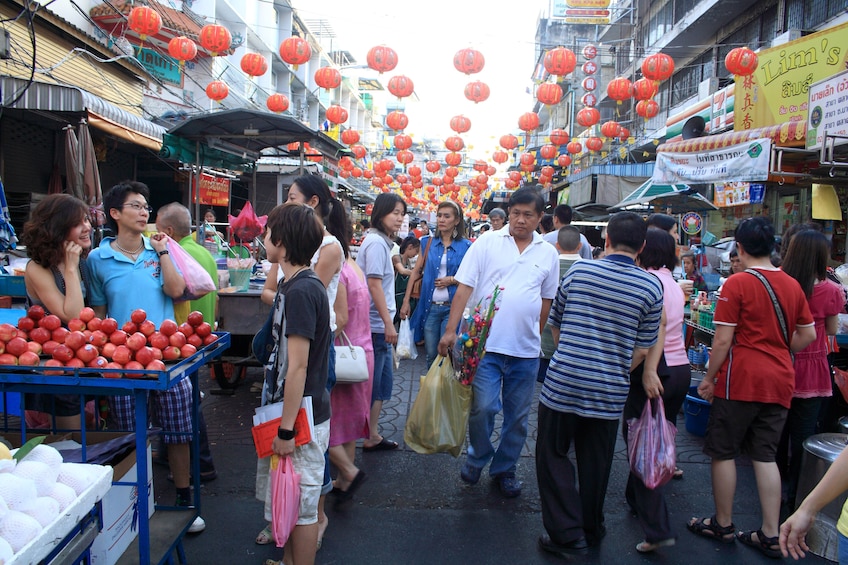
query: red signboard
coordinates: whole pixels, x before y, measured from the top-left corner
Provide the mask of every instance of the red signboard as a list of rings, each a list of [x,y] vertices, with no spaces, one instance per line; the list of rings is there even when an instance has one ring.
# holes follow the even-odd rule
[[[212,206],[228,206],[231,182],[230,179],[217,177],[203,173],[197,177],[197,185],[199,185],[199,191],[194,192],[199,194],[199,203]]]

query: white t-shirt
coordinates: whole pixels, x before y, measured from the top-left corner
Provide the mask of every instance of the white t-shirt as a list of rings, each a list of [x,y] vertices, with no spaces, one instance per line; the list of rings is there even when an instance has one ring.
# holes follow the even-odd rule
[[[485,233],[468,250],[455,277],[458,282],[475,288],[467,307],[473,309],[480,301],[491,295],[497,285],[501,287],[499,309],[494,316],[486,345],[486,351],[522,358],[538,357],[541,345],[539,322],[542,299],[553,299],[557,293],[559,278],[559,257],[556,249],[544,241],[539,234],[534,233],[532,242],[520,253],[507,227],[501,230]]]
[[[432,302],[450,302],[450,296],[447,287],[435,287],[432,297]],[[447,253],[443,253],[437,278],[442,278],[447,276]]]

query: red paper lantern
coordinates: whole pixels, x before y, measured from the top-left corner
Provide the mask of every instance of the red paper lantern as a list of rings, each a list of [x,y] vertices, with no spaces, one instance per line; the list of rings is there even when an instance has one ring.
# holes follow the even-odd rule
[[[490,89],[488,85],[481,81],[474,81],[467,84],[464,91],[465,97],[469,100],[478,103],[486,100],[490,95]]]
[[[730,73],[739,76],[748,76],[754,73],[758,65],[758,57],[756,53],[747,47],[740,47],[732,50],[728,53],[725,59],[725,66]]]
[[[338,160],[339,167],[345,170],[351,170],[355,165],[351,158],[347,156],[343,156]],[[290,152],[293,152],[299,150],[299,143],[290,143],[287,147]]]
[[[555,172],[554,168],[551,166],[543,166],[540,171],[541,175],[548,178],[548,179],[552,178]]]
[[[155,35],[161,30],[162,24],[162,20],[159,14],[151,8],[146,6],[139,6],[132,9],[128,18],[128,27],[133,31],[139,34],[142,41],[149,35]]]
[[[569,154],[577,154],[582,152],[583,148],[582,144],[578,141],[575,140],[567,144],[566,148]]]
[[[287,110],[289,106],[289,99],[285,95],[278,93],[274,93],[269,96],[266,101],[266,105],[270,111],[277,113],[281,113]]]
[[[414,178],[418,177],[420,178],[422,172],[420,167],[416,165],[415,165],[408,167],[408,172],[410,176]]]
[[[558,152],[558,148],[554,145],[548,144],[543,146],[539,149],[539,153],[543,159],[549,160],[554,158]]]
[[[644,118],[652,118],[656,116],[659,112],[659,105],[653,100],[642,100],[637,103],[636,108],[636,113],[640,116]]]
[[[450,152],[445,155],[445,162],[450,166],[458,166],[462,161],[462,154],[455,152]]]
[[[646,78],[641,78],[633,83],[632,88],[632,95],[637,100],[646,100],[654,97],[658,91],[658,84],[656,81]]]
[[[576,120],[579,125],[583,127],[590,127],[598,123],[600,119],[600,112],[595,108],[586,107],[582,109],[577,113]]]
[[[651,80],[658,81],[662,81],[671,77],[674,71],[674,61],[670,56],[663,53],[657,53],[647,57],[643,62],[641,68],[643,76]]]
[[[180,66],[184,65],[185,61],[192,60],[197,54],[197,47],[194,41],[184,36],[180,36],[174,38],[169,41],[168,48],[169,55],[180,62]]]
[[[516,181],[510,178],[511,179],[507,179],[504,183],[504,186],[508,189],[513,189],[517,188],[518,184],[518,181]],[[515,172],[520,175],[517,171],[513,171]]]
[[[516,171],[510,171],[508,174],[509,179],[515,182],[519,182],[521,180],[521,176],[520,172]]]
[[[622,127],[620,129],[619,136],[618,136],[621,141],[626,141],[630,136],[630,131],[628,128]]]
[[[561,154],[557,159],[557,165],[561,167],[567,167],[571,164],[572,160],[570,156],[566,154]]]
[[[432,177],[431,181],[434,186],[441,186],[445,183],[444,182],[442,178],[437,176],[433,176],[435,177]]]
[[[550,105],[556,105],[561,101],[563,94],[562,89],[558,84],[552,83],[543,83],[538,88],[536,94],[537,99],[543,104]]]
[[[464,147],[464,141],[458,136],[449,136],[445,141],[445,147],[450,151],[456,152],[461,151]]]
[[[581,103],[585,106],[594,107],[597,103],[597,97],[594,93],[590,92],[585,94],[581,97]]]
[[[454,65],[457,70],[468,75],[477,73],[481,71],[485,64],[485,60],[481,52],[470,48],[466,48],[457,52],[454,57]]]
[[[482,173],[476,177],[476,182],[477,180],[478,185],[486,185],[488,182],[488,177],[486,174]]]
[[[500,137],[499,142],[500,146],[507,150],[511,150],[515,149],[518,145],[518,141],[517,137],[511,134],[508,134]]]
[[[608,138],[615,138],[619,136],[621,129],[621,125],[614,121],[609,121],[604,123],[601,127],[601,134]]]
[[[610,98],[617,101],[617,104],[620,104],[631,96],[631,89],[632,85],[629,79],[622,77],[617,77],[610,81],[607,86],[607,93]]]
[[[359,132],[353,129],[347,129],[341,133],[341,141],[347,145],[351,145],[356,143],[360,140],[360,136]]]
[[[370,169],[365,169],[363,172],[363,177],[367,179],[372,179],[374,176],[374,171]]]
[[[264,75],[268,69],[268,64],[266,59],[258,53],[247,53],[242,56],[240,63],[241,68],[248,76],[255,77]]]
[[[406,150],[402,150],[397,153],[396,158],[398,162],[405,165],[411,163],[414,159],[414,154],[410,151]]]
[[[454,166],[451,166],[446,168],[445,172],[445,176],[450,178],[453,179],[459,174],[459,172],[458,168]]]
[[[339,176],[342,178],[346,179],[350,177],[351,176],[351,172],[347,170],[342,170],[339,172]]]
[[[450,128],[459,134],[469,131],[471,127],[471,123],[470,119],[462,115],[458,115],[451,118],[450,123]]]
[[[488,165],[486,161],[482,160],[476,160],[473,165],[473,169],[476,171],[481,172],[485,171],[488,167]]]
[[[586,140],[586,148],[591,151],[600,151],[603,146],[603,140],[597,137],[591,137]]]
[[[522,165],[527,166],[535,164],[536,158],[534,154],[525,152],[520,155],[519,162]]]
[[[560,146],[565,144],[569,141],[570,137],[566,131],[562,129],[557,128],[552,130],[550,134],[550,139],[551,143],[557,146]]]
[[[279,49],[279,53],[284,62],[293,65],[295,69],[301,64],[307,63],[311,57],[311,47],[306,39],[298,37],[290,37],[282,42]]]
[[[527,132],[531,131],[535,129],[539,126],[539,116],[534,112],[528,112],[521,115],[518,121],[518,125],[521,130]]]
[[[509,159],[509,155],[504,151],[500,150],[495,150],[492,155],[492,160],[499,164],[505,163]]]
[[[519,167],[521,171],[528,173],[533,172],[535,168],[535,164],[520,164]]]
[[[396,176],[396,180],[399,184],[404,185],[402,184],[408,183],[409,179],[407,175],[402,173],[397,175]]]
[[[338,105],[331,105],[326,111],[326,116],[327,120],[334,124],[340,124],[346,122],[348,118],[348,111],[342,107]]]
[[[357,159],[363,159],[367,154],[367,149],[363,145],[357,144],[353,144],[350,148],[352,152]]]
[[[381,74],[392,70],[398,65],[398,57],[396,52],[392,48],[383,45],[373,47],[368,51],[366,59],[369,68],[377,71]]]
[[[543,63],[545,68],[550,74],[558,76],[564,76],[573,72],[576,66],[576,55],[570,50],[563,47],[558,47],[547,52],[544,57]]]
[[[223,26],[215,24],[211,24],[202,27],[199,36],[201,46],[209,52],[214,57],[220,53],[228,51],[231,45],[232,39],[229,31]]]
[[[227,97],[229,92],[228,86],[225,82],[218,80],[209,83],[205,90],[208,97],[213,100],[219,102]]]
[[[426,162],[426,167],[427,171],[431,173],[435,173],[439,171],[441,168],[441,166],[439,162],[433,160]]]
[[[413,140],[409,135],[403,134],[397,134],[394,139],[394,147],[400,150],[408,149],[412,146]]]
[[[376,187],[376,188],[380,188],[384,185],[382,177],[378,177],[376,176],[371,179],[372,185]]]
[[[414,91],[414,85],[412,80],[406,76],[402,75],[398,75],[391,78],[388,82],[387,88],[393,95],[399,98],[409,97]]]
[[[484,172],[489,176],[493,176],[496,172],[496,168],[493,166],[489,165]]]
[[[389,113],[386,117],[386,123],[392,130],[401,131],[407,127],[408,123],[408,117],[402,112],[396,110]]]
[[[358,167],[354,167],[350,172],[351,176],[358,178],[362,177],[363,173],[362,169]]]
[[[314,74],[314,78],[316,85],[327,90],[337,88],[341,83],[341,74],[339,70],[333,67],[320,67]]]

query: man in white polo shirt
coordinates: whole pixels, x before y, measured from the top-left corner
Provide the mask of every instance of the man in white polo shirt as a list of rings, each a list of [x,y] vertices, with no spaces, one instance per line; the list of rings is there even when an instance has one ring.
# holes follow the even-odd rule
[[[509,202],[509,222],[506,228],[484,234],[469,248],[455,277],[458,283],[445,333],[439,343],[439,353],[445,356],[457,340],[456,329],[466,306],[472,307],[492,293],[496,286],[501,286],[499,311],[494,316],[486,344],[486,352],[479,365],[473,383],[473,398],[469,421],[470,440],[467,457],[461,473],[462,480],[470,484],[477,484],[484,466],[491,461],[489,473],[496,481],[503,496],[510,498],[521,495],[521,483],[515,478],[516,464],[526,439],[528,418],[533,396],[541,346],[540,321],[546,322],[559,280],[559,259],[555,248],[544,241],[535,231],[542,217],[545,202],[534,188],[525,187],[513,192]],[[497,451],[491,443],[495,417],[503,405],[503,424]]]

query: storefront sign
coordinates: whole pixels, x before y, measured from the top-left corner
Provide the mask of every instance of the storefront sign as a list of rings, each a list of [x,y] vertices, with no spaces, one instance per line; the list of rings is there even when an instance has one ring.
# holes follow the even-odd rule
[[[697,234],[701,231],[702,223],[702,219],[700,215],[694,212],[688,212],[681,219],[681,228],[684,233],[691,236]]]
[[[772,139],[763,138],[719,149],[692,153],[668,152],[662,151],[658,152],[652,180],[656,184],[694,183],[718,183],[749,181],[766,181],[768,175]]]
[[[608,24],[610,20],[610,12],[608,9],[610,4],[610,0],[552,0],[551,7],[551,19],[564,20],[564,23],[577,24],[594,24],[601,25]]]
[[[809,91],[813,84],[848,68],[848,24],[843,24],[758,53],[759,64],[754,74],[748,77],[736,77],[736,96],[734,130],[739,131],[796,121],[806,122],[808,117]]]
[[[570,194],[570,185],[561,189],[557,195],[557,205],[563,204],[567,204]]]
[[[216,206],[228,206],[231,182],[229,179],[216,177],[202,172],[197,178],[199,198],[201,204]]]
[[[139,47],[134,47],[136,58],[145,69],[151,74],[162,81],[182,88],[182,74],[178,62],[151,49]]]
[[[714,204],[720,208],[727,207],[751,204],[762,204],[765,191],[765,185],[760,183],[738,182],[731,183],[716,183],[714,189]]]
[[[810,88],[809,101],[809,118],[807,128],[806,143],[807,149],[821,149],[824,134],[848,135],[848,69],[828,79],[816,83]],[[836,139],[834,144],[843,144],[848,143],[848,139]]]

